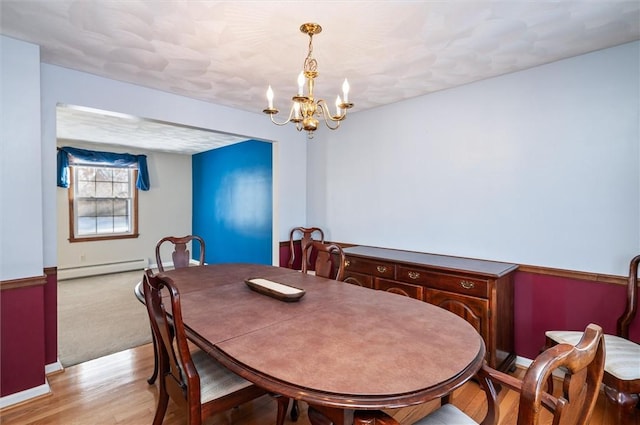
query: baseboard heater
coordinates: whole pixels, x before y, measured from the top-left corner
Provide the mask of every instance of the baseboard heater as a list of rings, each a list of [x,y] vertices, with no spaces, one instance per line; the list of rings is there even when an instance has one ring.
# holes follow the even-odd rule
[[[138,259],[136,260],[90,265],[80,267],[60,268],[57,271],[57,275],[58,281],[62,280],[106,274],[114,273],[137,270],[142,270],[148,265],[149,259]]]

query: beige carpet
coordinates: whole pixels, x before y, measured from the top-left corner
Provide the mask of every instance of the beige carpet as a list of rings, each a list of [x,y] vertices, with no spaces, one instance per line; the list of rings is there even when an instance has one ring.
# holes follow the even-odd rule
[[[143,270],[67,280],[58,282],[58,354],[60,362],[66,367],[151,342],[151,334],[146,309],[136,298],[133,291],[135,286],[142,278]]]

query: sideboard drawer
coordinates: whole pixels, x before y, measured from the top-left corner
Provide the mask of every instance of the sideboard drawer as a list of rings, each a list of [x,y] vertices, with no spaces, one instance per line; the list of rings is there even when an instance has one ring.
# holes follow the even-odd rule
[[[404,267],[400,265],[397,272],[397,279],[401,281],[416,284],[421,284],[431,288],[434,288],[467,295],[482,297],[488,297],[488,284],[486,280],[470,278],[470,277],[427,272],[418,268]]]
[[[392,263],[374,260],[369,260],[347,256],[345,264],[345,273],[356,272],[368,274],[379,277],[389,278],[393,279],[395,275],[395,265]]]
[[[423,297],[424,289],[422,286],[395,281],[383,279],[375,279],[374,285],[374,289],[381,290],[401,295],[420,300],[424,300],[424,295]]]

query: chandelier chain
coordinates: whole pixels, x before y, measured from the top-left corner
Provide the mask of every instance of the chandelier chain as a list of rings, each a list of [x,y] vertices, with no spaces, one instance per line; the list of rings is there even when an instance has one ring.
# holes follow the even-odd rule
[[[313,34],[309,34],[309,40],[308,53],[304,63],[304,67],[303,68],[305,72],[317,72],[317,60],[312,57],[313,49],[312,41]]]

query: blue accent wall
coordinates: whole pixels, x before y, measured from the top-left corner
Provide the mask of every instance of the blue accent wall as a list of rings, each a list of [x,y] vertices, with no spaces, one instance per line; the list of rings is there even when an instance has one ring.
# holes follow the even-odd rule
[[[271,143],[251,140],[198,154],[192,156],[193,190],[193,233],[203,237],[206,245],[206,262],[211,264],[233,262],[272,264],[272,224],[273,198],[272,147]],[[194,247],[193,255],[196,259],[200,251]]]

